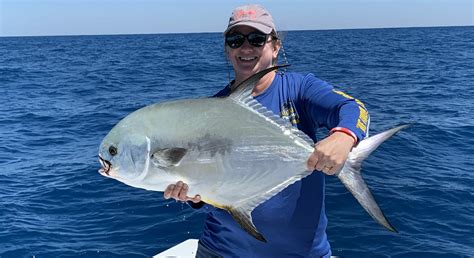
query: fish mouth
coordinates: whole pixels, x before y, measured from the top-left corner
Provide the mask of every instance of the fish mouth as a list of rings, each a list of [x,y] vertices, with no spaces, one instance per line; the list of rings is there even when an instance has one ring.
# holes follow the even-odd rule
[[[99,169],[99,173],[104,174],[108,176],[110,176],[109,172],[110,172],[112,165],[110,161],[106,160],[99,155],[99,161],[102,167],[103,168]]]

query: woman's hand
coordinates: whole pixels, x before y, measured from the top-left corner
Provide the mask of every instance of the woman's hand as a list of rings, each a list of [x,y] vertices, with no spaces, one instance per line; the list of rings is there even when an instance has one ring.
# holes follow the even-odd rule
[[[179,181],[175,184],[170,184],[166,189],[164,192],[164,198],[167,199],[172,198],[178,201],[183,201],[183,202],[187,201],[191,201],[195,203],[200,203],[201,199],[200,195],[196,195],[193,197],[186,196],[189,188],[188,185],[182,182],[183,181]]]
[[[326,138],[316,143],[315,148],[313,152],[310,156],[307,162],[307,166],[308,170],[316,170],[324,172],[325,174],[332,175],[339,171],[343,166],[347,158],[349,153],[354,145],[354,139],[350,136],[344,133],[336,131],[332,134]]]

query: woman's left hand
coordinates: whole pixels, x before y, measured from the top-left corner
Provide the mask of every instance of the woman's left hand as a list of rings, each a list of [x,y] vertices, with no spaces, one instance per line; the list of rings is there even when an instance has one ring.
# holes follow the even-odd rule
[[[307,166],[308,170],[316,170],[324,172],[325,174],[332,175],[339,171],[343,166],[347,158],[349,153],[354,145],[354,141],[352,137],[344,133],[336,131],[332,134],[326,138],[316,143],[314,150],[307,161]]]

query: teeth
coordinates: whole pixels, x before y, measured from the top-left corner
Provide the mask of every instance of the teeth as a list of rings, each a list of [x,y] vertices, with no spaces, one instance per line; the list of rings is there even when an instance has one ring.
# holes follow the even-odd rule
[[[251,61],[256,59],[256,57],[240,57],[239,56],[240,60],[245,61]]]

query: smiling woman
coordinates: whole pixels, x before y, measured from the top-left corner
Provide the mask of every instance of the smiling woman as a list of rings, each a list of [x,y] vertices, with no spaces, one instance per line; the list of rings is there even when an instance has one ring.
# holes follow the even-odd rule
[[[295,182],[284,178],[280,182],[286,189],[275,187],[264,194],[256,192],[254,197],[247,197],[243,200],[259,200],[252,214],[235,209],[233,205],[219,206],[212,203],[217,209],[201,209],[209,212],[202,237],[199,242],[198,257],[208,256],[210,252],[215,256],[233,256],[237,257],[293,255],[298,256],[320,256],[329,257],[331,252],[326,233],[327,220],[324,209],[324,173],[331,175],[341,171],[351,149],[365,138],[368,128],[368,114],[362,102],[335,91],[332,86],[310,74],[276,72],[271,68],[276,68],[277,59],[281,44],[272,16],[266,9],[258,5],[246,5],[235,8],[230,17],[224,36],[226,57],[233,67],[235,79],[215,96],[220,97],[235,93],[241,85],[253,81],[248,97],[242,105],[250,105],[252,111],[273,114],[287,114],[280,117],[291,126],[295,126],[306,134],[304,138],[312,145],[317,142],[316,133],[321,127],[331,131],[327,138],[320,140],[314,147],[309,147],[310,153],[304,153],[305,161],[305,169],[295,164],[289,171],[300,173],[302,180]],[[175,184],[170,184],[165,192],[164,197],[190,202],[192,207],[199,209],[206,205],[201,201],[207,201],[195,187],[195,183],[179,181]],[[284,174],[285,165],[273,166],[289,157],[280,157],[285,151],[270,148],[258,148],[254,145],[255,157],[270,152],[276,160],[264,170],[258,170],[258,163],[247,169],[257,174],[272,172],[272,179]],[[254,127],[252,133],[245,134],[246,139],[267,130],[249,123],[246,127]],[[226,184],[227,191],[238,185],[238,179],[247,172],[231,173],[235,176],[234,185]],[[261,200],[257,196],[267,196],[270,192],[276,195],[270,199]],[[264,71],[268,72],[257,79],[253,77]],[[365,120],[360,118],[360,110],[364,110]],[[245,202],[236,196],[234,203]],[[315,172],[304,175],[302,170]],[[365,185],[365,183],[354,183],[346,185]],[[366,197],[357,200],[374,200]],[[388,228],[394,230],[389,224],[385,223]],[[247,231],[255,238],[248,237]],[[364,127],[357,126],[359,121]],[[295,123],[290,125],[287,119]],[[261,233],[256,231],[254,225]]]

